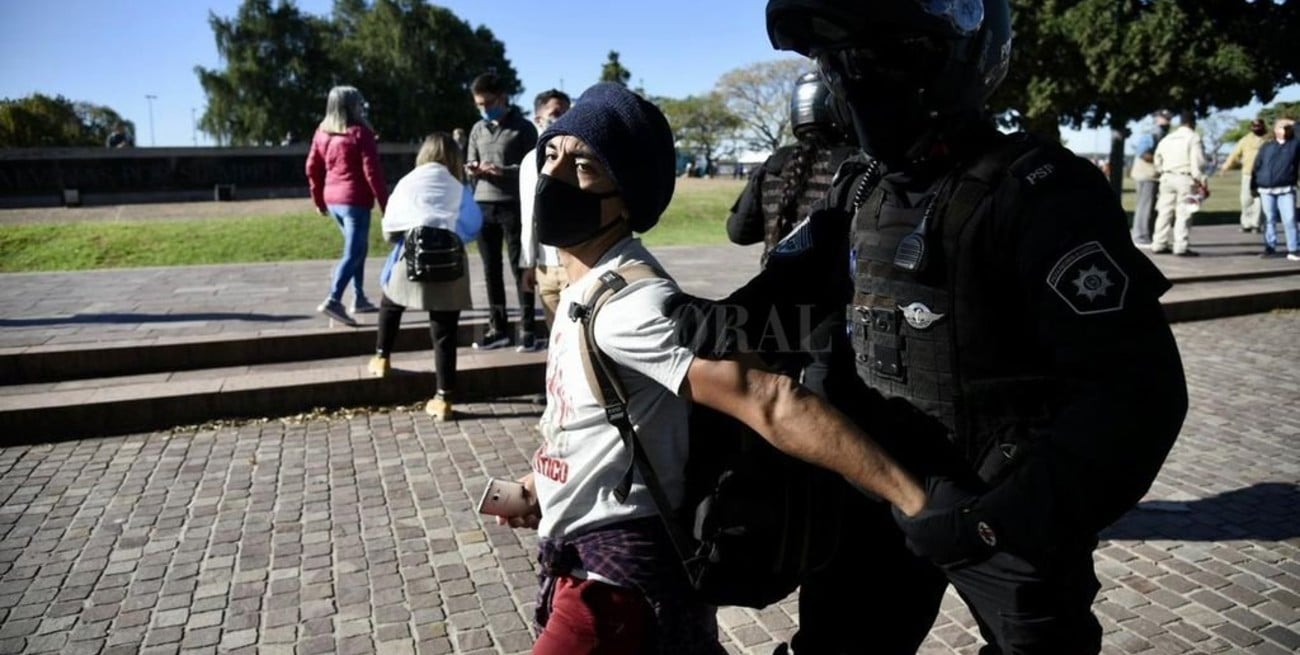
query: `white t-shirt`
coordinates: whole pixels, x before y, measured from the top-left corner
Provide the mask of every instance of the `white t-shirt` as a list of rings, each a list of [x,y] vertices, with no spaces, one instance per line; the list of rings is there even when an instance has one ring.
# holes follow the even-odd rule
[[[534,149],[526,153],[520,164],[520,173],[521,245],[520,268],[532,268],[536,266],[556,267],[560,265],[558,252],[555,247],[539,243],[536,233],[533,214],[535,203],[536,188],[539,177],[539,170],[536,162],[539,150]]]
[[[662,269],[638,240],[630,237],[616,244],[589,273],[563,289],[549,344],[546,381],[548,403],[540,423],[544,441],[533,456],[532,467],[542,514],[538,536],[550,539],[575,535],[599,526],[657,514],[657,509],[638,472],[626,502],[619,502],[613,494],[633,456],[623,445],[617,428],[610,424],[588,385],[581,355],[579,324],[569,317],[569,305],[583,301],[601,273],[638,261]],[[692,352],[675,344],[675,323],[664,314],[665,303],[679,288],[671,279],[649,279],[633,283],[609,299],[596,317],[595,336],[602,351],[618,365],[621,379],[629,396],[629,416],[671,503],[680,504],[684,491],[684,468],[688,446],[687,422],[689,403],[677,395],[693,360]]]

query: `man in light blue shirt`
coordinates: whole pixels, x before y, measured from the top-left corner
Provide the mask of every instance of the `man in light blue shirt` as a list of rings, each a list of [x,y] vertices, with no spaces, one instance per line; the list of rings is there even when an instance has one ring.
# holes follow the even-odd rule
[[[1169,112],[1161,111],[1154,114],[1155,128],[1139,137],[1130,176],[1136,183],[1136,205],[1132,225],[1132,237],[1136,244],[1146,246],[1151,244],[1153,228],[1156,213],[1155,208],[1159,177],[1154,164],[1154,154],[1159,141],[1169,132],[1170,119]]]

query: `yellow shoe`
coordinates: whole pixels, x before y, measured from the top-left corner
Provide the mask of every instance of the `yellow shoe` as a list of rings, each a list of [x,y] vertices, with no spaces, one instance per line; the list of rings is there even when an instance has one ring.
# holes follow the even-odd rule
[[[370,374],[375,377],[385,377],[389,374],[391,367],[389,358],[376,355],[370,361],[368,367]]]
[[[452,404],[441,395],[439,395],[428,401],[425,408],[426,413],[432,417],[437,421],[446,421],[452,416]]]

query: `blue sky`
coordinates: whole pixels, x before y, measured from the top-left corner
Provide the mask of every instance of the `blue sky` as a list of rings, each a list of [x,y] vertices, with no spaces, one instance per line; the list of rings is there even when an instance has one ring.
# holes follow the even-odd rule
[[[235,15],[240,0],[213,0],[207,3],[190,0],[0,0],[0,97],[21,97],[37,91],[111,106],[136,124],[137,146],[192,145],[191,111],[201,113],[206,102],[193,66],[221,67],[207,20],[209,10],[224,17]],[[747,64],[786,56],[771,49],[764,30],[763,3],[753,0],[655,0],[643,3],[620,0],[568,0],[561,2],[527,2],[516,0],[451,0],[439,2],[473,25],[487,25],[506,46],[506,53],[526,86],[524,97],[553,86],[575,93],[596,81],[608,50],[618,50],[636,85],[642,85],[651,93],[673,97],[708,91],[724,72]],[[1105,131],[1069,132],[1065,134],[1070,147],[1084,152],[1105,145]],[[295,4],[308,13],[329,14],[332,0],[302,0]],[[1300,100],[1300,88],[1291,87],[1279,98]],[[150,133],[150,103],[152,107],[153,137]],[[364,90],[364,80],[354,83]]]

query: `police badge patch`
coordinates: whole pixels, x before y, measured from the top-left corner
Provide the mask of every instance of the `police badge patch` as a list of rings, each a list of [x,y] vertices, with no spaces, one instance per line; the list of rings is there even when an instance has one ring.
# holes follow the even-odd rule
[[[1092,241],[1076,247],[1058,260],[1048,275],[1047,283],[1064,302],[1078,315],[1087,315],[1123,310],[1129,278],[1099,242]]]
[[[810,217],[806,217],[794,226],[789,234],[778,242],[770,254],[780,256],[789,256],[799,254],[809,249],[812,245],[812,230],[810,226]]]

